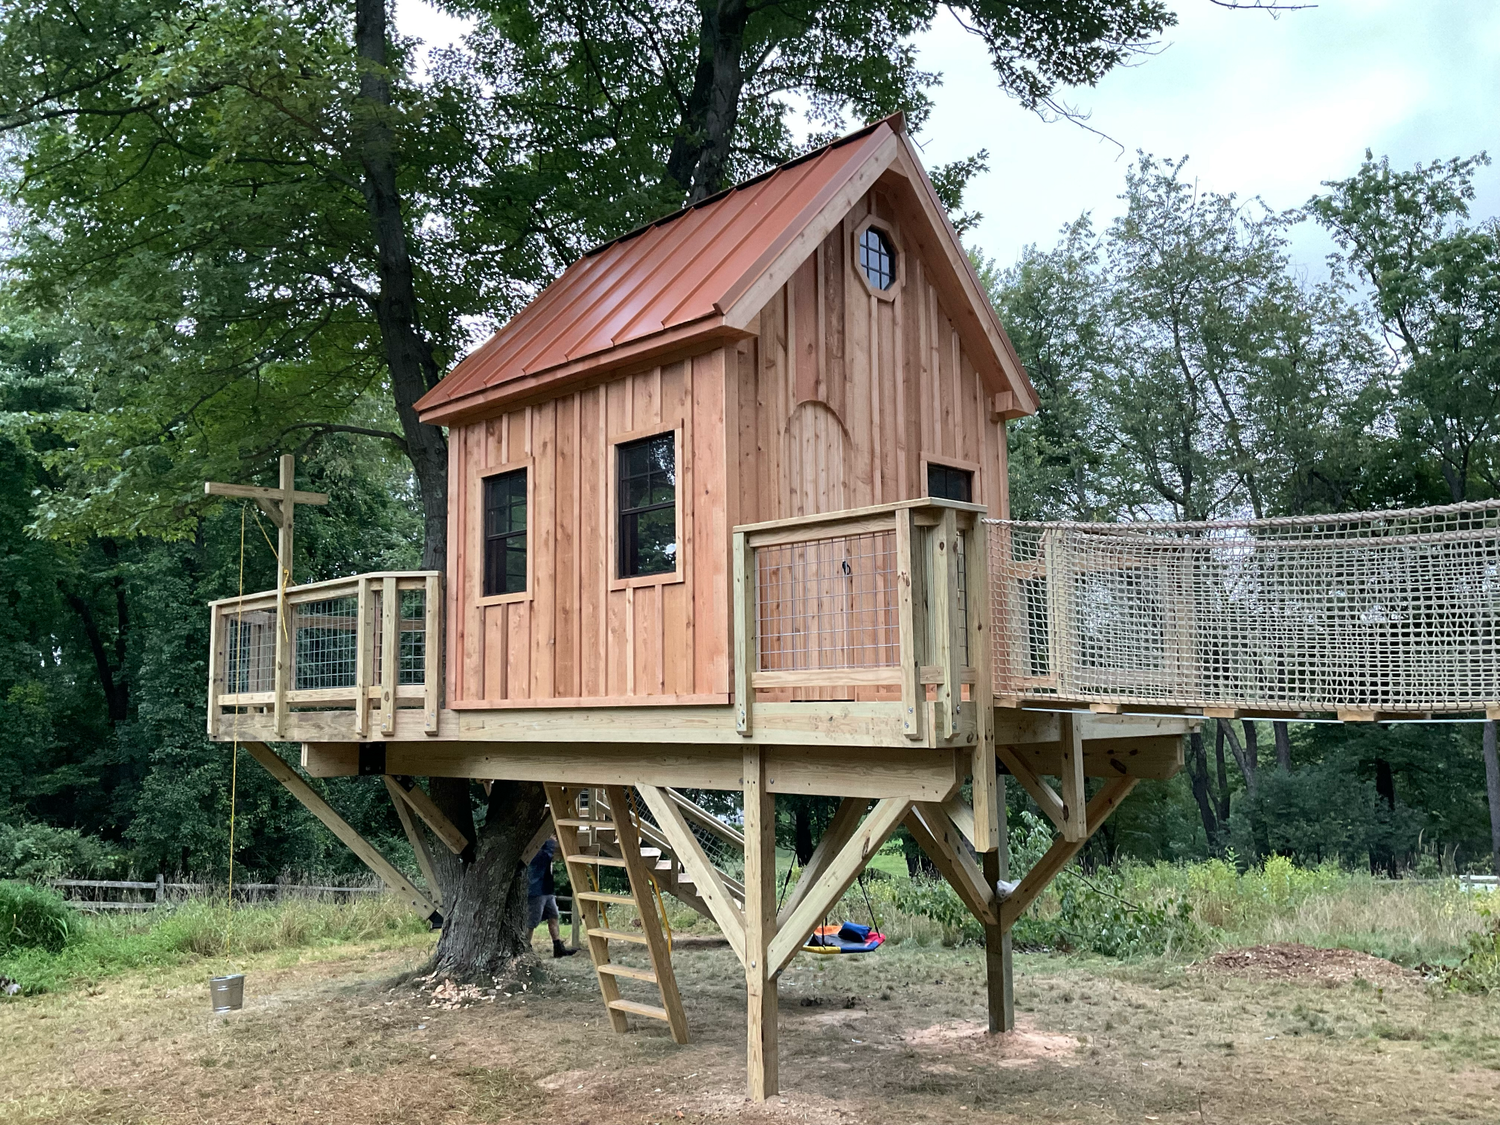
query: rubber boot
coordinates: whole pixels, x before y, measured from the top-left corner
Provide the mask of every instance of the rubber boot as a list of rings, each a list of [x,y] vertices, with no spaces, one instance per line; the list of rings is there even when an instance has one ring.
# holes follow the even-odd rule
[[[559,958],[568,957],[573,955],[578,951],[573,949],[567,948],[561,940],[553,940],[553,958]]]

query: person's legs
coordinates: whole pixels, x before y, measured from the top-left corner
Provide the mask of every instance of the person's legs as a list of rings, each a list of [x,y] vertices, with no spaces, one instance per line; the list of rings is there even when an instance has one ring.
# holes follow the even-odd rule
[[[547,921],[549,933],[552,940],[554,958],[560,958],[572,955],[578,951],[566,947],[560,937],[559,920],[560,916],[555,895],[544,897],[542,916]]]
[[[529,938],[543,918],[548,900],[548,896],[530,896],[528,900],[528,907],[526,931]],[[555,898],[551,900],[554,918],[556,914]]]

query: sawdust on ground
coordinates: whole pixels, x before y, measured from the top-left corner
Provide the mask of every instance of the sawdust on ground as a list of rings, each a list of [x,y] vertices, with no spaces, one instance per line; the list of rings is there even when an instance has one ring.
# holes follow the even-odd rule
[[[1325,949],[1294,943],[1276,943],[1222,951],[1191,967],[1190,971],[1202,973],[1220,973],[1294,981],[1316,981],[1332,984],[1352,983],[1355,979],[1382,986],[1420,983],[1420,974],[1384,959],[1351,949]]]

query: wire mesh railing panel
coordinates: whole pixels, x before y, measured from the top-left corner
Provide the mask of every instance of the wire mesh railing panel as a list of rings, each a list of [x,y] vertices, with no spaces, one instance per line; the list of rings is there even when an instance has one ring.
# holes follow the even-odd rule
[[[223,692],[231,694],[269,692],[274,691],[277,612],[273,609],[238,612],[230,610],[222,616],[225,632],[225,670]]]
[[[294,604],[290,607],[294,639],[292,684],[295,690],[317,690],[354,688],[356,681],[358,618],[358,598],[351,595]]]
[[[756,548],[758,613],[757,668],[762,671],[784,671],[892,667],[900,665],[895,532],[882,531],[796,543]]]
[[[1209,523],[1053,524],[992,521],[991,558],[996,691],[999,695],[1292,711],[1460,711],[1500,702],[1500,502],[1404,511]]]
[[[425,590],[398,590],[397,659],[397,682],[401,685],[419,685],[425,683],[426,653]],[[374,641],[374,673],[377,683],[384,680],[384,630],[377,625]],[[383,621],[383,591],[376,590],[373,594],[375,602],[375,621]]]

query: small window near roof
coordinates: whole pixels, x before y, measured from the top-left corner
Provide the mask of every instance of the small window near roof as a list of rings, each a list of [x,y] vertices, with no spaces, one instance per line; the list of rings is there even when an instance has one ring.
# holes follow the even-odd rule
[[[928,469],[928,495],[933,498],[939,498],[971,503],[973,493],[972,484],[973,472],[966,470],[929,462]]]
[[[527,520],[526,469],[520,469],[484,479],[484,597],[525,592],[527,583],[526,542]]]
[[[886,235],[874,227],[869,227],[860,235],[860,265],[871,286],[879,290],[887,290],[894,284],[896,263],[895,250]]]
[[[618,575],[623,578],[674,572],[677,562],[675,492],[675,433],[669,432],[618,446]]]

